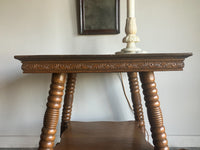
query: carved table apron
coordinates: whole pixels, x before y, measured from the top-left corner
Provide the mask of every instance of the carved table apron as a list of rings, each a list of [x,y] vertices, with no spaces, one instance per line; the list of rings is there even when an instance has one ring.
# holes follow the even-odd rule
[[[48,99],[46,113],[45,111],[43,126],[39,146],[39,150],[53,150],[56,131],[59,115],[59,111],[61,107],[62,98],[64,91],[64,85],[66,81],[66,73],[68,76],[64,100],[64,104],[62,113],[61,132],[63,136],[60,144],[54,148],[56,149],[83,150],[88,149],[86,150],[94,149],[94,147],[87,146],[83,146],[80,148],[74,147],[69,142],[69,144],[62,142],[66,138],[64,134],[67,128],[76,130],[75,129],[80,126],[87,130],[87,126],[97,128],[99,124],[95,123],[81,124],[70,122],[76,78],[76,73],[98,73],[127,72],[130,86],[135,117],[135,120],[142,134],[145,132],[145,127],[142,104],[141,103],[141,98],[139,92],[137,72],[139,72],[139,75],[142,85],[144,97],[147,109],[148,117],[151,127],[154,149],[159,150],[165,150],[169,149],[165,131],[161,109],[154,76],[154,71],[178,71],[183,70],[184,64],[184,59],[192,55],[191,53],[165,53],[161,54],[141,54],[119,55],[42,55],[20,56],[16,56],[14,57],[22,62],[22,69],[24,73],[52,73],[52,77]],[[108,127],[109,132],[109,126],[113,126],[113,131],[116,126],[116,130],[120,132],[118,128],[119,123],[102,123],[105,129]],[[103,149],[118,150],[113,145],[105,144]],[[123,143],[118,145],[123,149],[131,150],[135,147],[126,147],[128,144],[123,147]],[[121,126],[130,126],[130,121],[125,123],[121,123]],[[138,149],[150,149],[147,144],[146,146],[137,148]],[[67,145],[67,148],[62,148],[62,145]],[[96,146],[95,149],[101,149]]]

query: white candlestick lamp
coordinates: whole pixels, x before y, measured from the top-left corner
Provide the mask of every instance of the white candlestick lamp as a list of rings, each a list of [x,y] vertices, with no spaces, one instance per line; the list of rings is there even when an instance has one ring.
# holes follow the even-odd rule
[[[126,25],[125,29],[126,35],[123,39],[123,43],[127,43],[127,44],[126,48],[122,49],[121,51],[116,53],[117,54],[127,54],[142,53],[142,50],[136,47],[136,43],[140,41],[139,37],[136,36],[137,30],[136,22],[135,11],[135,0],[127,0],[127,14]]]
[[[135,17],[135,0],[127,0],[127,17]]]

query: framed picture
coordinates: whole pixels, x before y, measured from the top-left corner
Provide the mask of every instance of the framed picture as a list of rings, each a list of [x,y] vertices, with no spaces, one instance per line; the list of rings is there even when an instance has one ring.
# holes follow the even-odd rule
[[[78,5],[79,25],[79,34],[84,35],[89,35],[108,34],[117,34],[120,32],[120,28],[119,15],[120,5],[119,7],[120,0],[76,0],[78,1]]]

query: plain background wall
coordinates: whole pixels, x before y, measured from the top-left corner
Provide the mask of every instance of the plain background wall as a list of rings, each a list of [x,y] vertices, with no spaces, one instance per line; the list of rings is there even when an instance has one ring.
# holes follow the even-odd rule
[[[85,36],[79,36],[77,33],[76,13],[75,0],[0,0],[0,147],[36,147],[38,143],[49,88],[50,74],[22,74],[20,67],[20,62],[13,58],[14,55],[37,54],[113,54],[126,46],[121,41],[125,35],[124,30],[126,14],[126,0],[121,0],[121,33],[117,35]],[[200,146],[200,122],[199,118],[200,110],[200,101],[199,97],[200,81],[199,75],[200,71],[200,44],[199,40],[200,34],[200,0],[137,0],[137,15],[138,35],[142,40],[137,46],[148,52],[193,52],[194,55],[185,61],[185,67],[184,72],[162,72],[156,73],[156,78],[165,124],[170,146]],[[88,121],[105,120],[111,120],[120,121],[133,119],[133,115],[130,111],[124,97],[120,83],[118,74],[79,74],[75,93],[72,120]],[[128,86],[126,81],[127,92],[130,97]],[[146,119],[147,128],[149,127]],[[126,74],[123,79],[126,80]]]

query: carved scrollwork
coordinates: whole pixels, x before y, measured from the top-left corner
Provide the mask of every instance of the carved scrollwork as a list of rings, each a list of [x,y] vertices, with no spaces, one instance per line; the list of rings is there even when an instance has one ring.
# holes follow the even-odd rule
[[[62,63],[64,62],[58,63],[24,63],[22,66],[23,71],[28,73],[33,72],[78,72],[114,72],[127,71],[125,72],[132,71],[148,71],[152,70],[157,71],[163,70],[161,71],[170,70],[182,70],[183,66],[184,68],[184,63],[181,61],[171,61],[173,62],[167,61],[162,61],[156,62],[150,61],[146,62],[142,61],[144,62],[129,62],[109,63]]]

